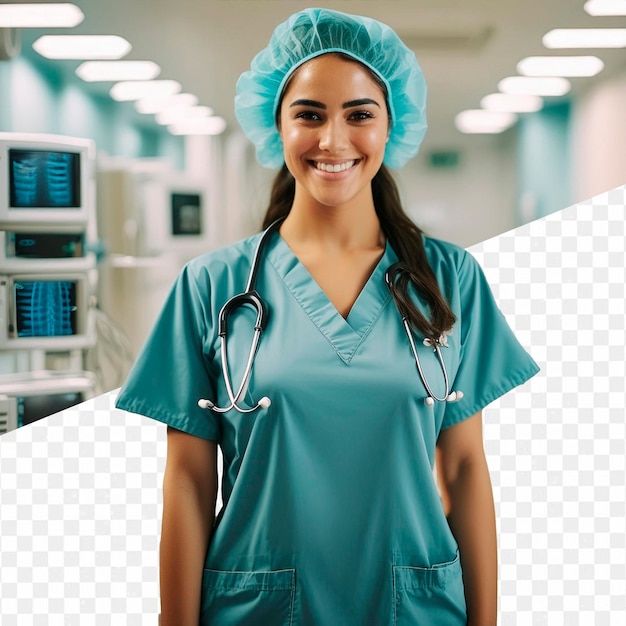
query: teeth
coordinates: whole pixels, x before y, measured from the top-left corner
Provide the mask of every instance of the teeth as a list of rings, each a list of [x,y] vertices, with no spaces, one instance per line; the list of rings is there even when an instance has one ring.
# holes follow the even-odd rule
[[[356,160],[352,160],[339,164],[335,164],[335,165],[317,162],[316,163],[316,167],[322,171],[331,172],[335,173],[347,170],[353,166]]]

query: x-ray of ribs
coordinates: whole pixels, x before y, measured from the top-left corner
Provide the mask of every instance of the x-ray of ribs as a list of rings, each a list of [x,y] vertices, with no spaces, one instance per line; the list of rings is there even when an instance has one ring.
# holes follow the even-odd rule
[[[22,283],[21,288],[16,291],[17,303],[23,322],[20,332],[20,336],[56,336],[73,334],[71,319],[71,314],[74,309],[71,299],[71,293],[72,283],[67,281],[39,281],[28,283]]]
[[[49,195],[53,206],[63,206],[68,204],[71,200],[70,169],[70,164],[68,158],[64,155],[50,155],[46,172],[47,178],[46,182]]]

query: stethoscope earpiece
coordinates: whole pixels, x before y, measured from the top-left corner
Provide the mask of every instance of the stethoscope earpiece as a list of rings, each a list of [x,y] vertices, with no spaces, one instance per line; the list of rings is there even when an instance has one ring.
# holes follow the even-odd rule
[[[265,409],[269,408],[271,405],[271,400],[266,396],[262,398],[261,398],[258,403],[259,407]]]

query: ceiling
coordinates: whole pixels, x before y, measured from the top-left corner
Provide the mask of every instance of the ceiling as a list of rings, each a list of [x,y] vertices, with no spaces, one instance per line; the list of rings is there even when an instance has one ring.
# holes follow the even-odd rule
[[[229,130],[238,127],[232,111],[237,77],[249,67],[250,60],[267,42],[274,27],[294,12],[308,6],[319,6],[371,16],[392,26],[415,51],[425,73],[429,89],[429,136],[450,142],[458,135],[453,125],[454,116],[465,108],[478,108],[481,97],[497,90],[498,80],[515,72],[516,63],[525,56],[547,54],[574,54],[574,51],[549,51],[542,46],[541,37],[554,27],[626,27],[626,17],[591,17],[583,11],[584,0],[344,0],[311,3],[293,0],[75,0],[86,16],[83,23],[69,32],[80,34],[119,34],[131,42],[133,49],[126,59],[155,60],[162,68],[161,78],[173,78],[182,83],[183,91],[198,94],[201,103],[210,106],[229,123]],[[602,58],[606,67],[597,77],[572,79],[574,94],[581,93],[595,82],[626,71],[626,52],[622,49],[586,51]],[[23,31],[23,53],[35,58],[29,44],[44,31]],[[73,77],[85,90],[106,95],[111,84],[87,84]],[[78,62],[55,62],[71,77]],[[126,103],[118,106],[132,107]]]

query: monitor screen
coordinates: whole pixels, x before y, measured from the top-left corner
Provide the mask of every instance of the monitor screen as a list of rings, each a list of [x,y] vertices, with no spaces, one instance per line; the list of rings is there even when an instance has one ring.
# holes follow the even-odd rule
[[[21,233],[9,232],[7,240],[7,256],[22,258],[43,259],[79,258],[84,256],[84,235],[80,233],[71,234],[49,233]]]
[[[84,397],[82,392],[71,392],[67,393],[39,395],[20,397],[17,398],[17,423],[18,427],[30,424],[38,420],[68,408],[84,401]]]
[[[200,194],[196,193],[184,193],[172,192],[171,197],[172,221],[172,235],[202,235],[202,199]]]
[[[9,172],[10,206],[17,209],[26,208],[80,208],[81,204],[80,189],[80,153],[37,150],[9,149]]]
[[[61,281],[49,280],[18,280],[14,284],[16,320],[16,333],[18,337],[52,337],[74,335],[78,333],[77,324],[77,294],[76,281],[68,280]]]

